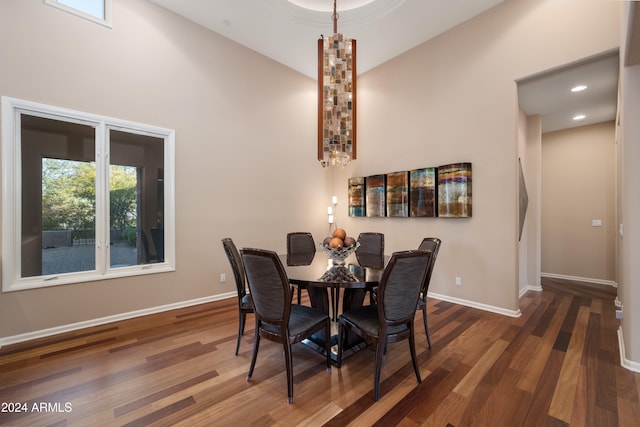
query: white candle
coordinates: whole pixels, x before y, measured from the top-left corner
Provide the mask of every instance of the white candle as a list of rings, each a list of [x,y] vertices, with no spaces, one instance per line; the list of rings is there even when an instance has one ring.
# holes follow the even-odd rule
[[[333,215],[329,215],[328,218],[328,220],[329,224],[333,224],[334,222],[334,217]]]
[[[334,196],[333,195],[332,200],[333,205],[337,205],[337,196]]]
[[[330,205],[327,210],[328,211],[328,215],[332,215],[333,213],[333,209]]]

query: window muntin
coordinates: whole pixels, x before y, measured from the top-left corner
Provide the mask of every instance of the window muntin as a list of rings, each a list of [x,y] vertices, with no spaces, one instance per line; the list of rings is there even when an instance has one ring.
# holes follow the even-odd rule
[[[68,12],[106,26],[111,27],[111,4],[112,0],[44,0],[46,4],[53,6]]]
[[[174,270],[173,131],[2,97],[3,126],[3,181],[3,290],[8,291],[163,271]],[[149,246],[144,243],[147,232],[152,238]]]

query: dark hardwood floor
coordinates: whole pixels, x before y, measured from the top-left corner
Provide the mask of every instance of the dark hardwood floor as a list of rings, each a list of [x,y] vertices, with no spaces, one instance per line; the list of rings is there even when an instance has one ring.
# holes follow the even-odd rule
[[[373,350],[369,347],[343,362],[342,368],[326,372],[323,358],[303,345],[294,345],[295,404],[288,404],[281,346],[263,339],[252,383],[246,381],[253,341],[253,317],[249,317],[239,356],[234,356],[238,314],[235,300],[216,302],[97,327],[0,348],[0,426],[174,426],[300,425],[315,426],[372,425],[495,426],[640,426],[640,375],[620,367],[613,288],[544,280],[544,292],[528,292],[521,300],[522,317],[511,318],[432,299],[428,308],[433,349],[427,349],[420,312],[416,313],[417,350],[423,382],[417,385],[405,341],[389,345],[383,368],[380,402],[372,400]]]

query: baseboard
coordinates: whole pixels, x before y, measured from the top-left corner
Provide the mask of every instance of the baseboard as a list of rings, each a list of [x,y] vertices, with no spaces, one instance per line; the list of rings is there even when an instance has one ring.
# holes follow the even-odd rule
[[[527,286],[520,290],[519,295],[520,299],[521,298],[529,291],[538,292],[542,292],[543,289],[541,285],[535,286],[531,285],[527,285]]]
[[[544,277],[554,279],[559,279],[573,281],[591,283],[596,284],[607,285],[605,286],[619,287],[615,281],[606,280],[602,279],[588,278],[576,276],[572,276],[550,273],[541,273],[541,277]]]
[[[640,373],[640,363],[636,362],[626,359],[624,343],[622,327],[620,326],[618,329],[618,335],[619,347],[621,366],[631,371],[635,372]]]
[[[4,346],[63,333],[81,329],[134,318],[162,312],[191,306],[225,299],[237,296],[236,291],[227,293],[185,301],[123,313],[60,326],[26,333],[7,337],[0,338],[0,349]]]
[[[499,314],[511,317],[520,317],[521,313],[520,309],[516,310],[510,310],[499,307],[484,304],[472,301],[457,298],[439,294],[428,292],[428,297],[461,305],[482,310]]]

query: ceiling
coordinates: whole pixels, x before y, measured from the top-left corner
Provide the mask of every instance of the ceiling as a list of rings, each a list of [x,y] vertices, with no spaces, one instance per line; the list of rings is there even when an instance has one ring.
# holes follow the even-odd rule
[[[615,52],[560,67],[523,80],[518,82],[518,96],[521,108],[528,115],[534,115],[538,114],[542,116],[542,129],[543,133],[615,120],[617,111],[617,102],[619,59],[617,51]],[[575,92],[570,90],[578,85],[588,86],[584,91]],[[585,115],[584,119],[574,120],[576,115]]]
[[[333,1],[326,0],[149,0],[167,9],[312,78],[317,79],[317,40],[321,34],[327,35],[333,32]],[[337,0],[338,32],[358,41],[358,74],[362,74],[416,46],[499,4],[505,0]],[[522,109],[528,114],[542,115],[543,132],[585,125],[615,119],[618,75],[617,56],[610,55],[602,61],[589,61],[535,76],[519,82],[519,97]],[[565,88],[573,82],[589,85],[588,90],[576,95]],[[572,116],[583,112],[587,117],[579,122],[572,121]]]

